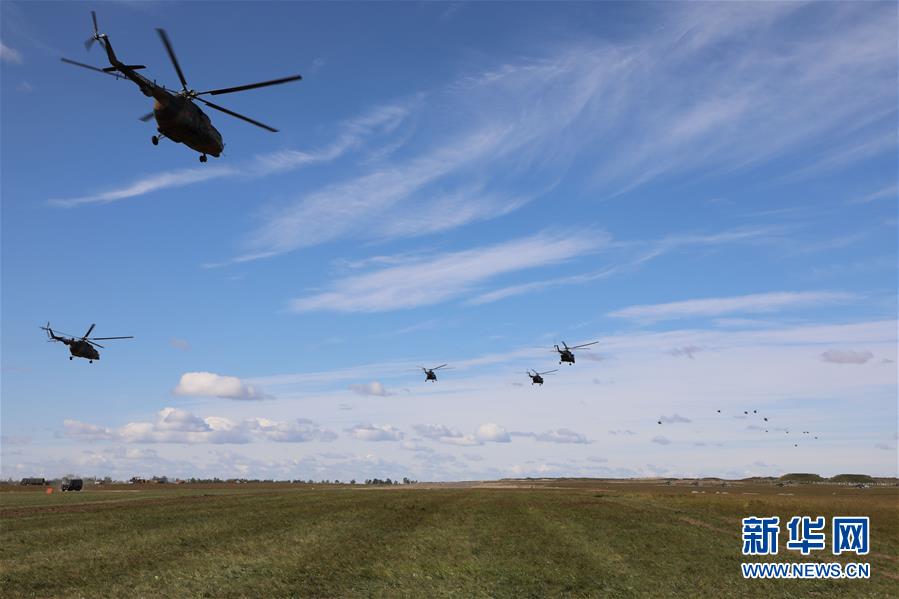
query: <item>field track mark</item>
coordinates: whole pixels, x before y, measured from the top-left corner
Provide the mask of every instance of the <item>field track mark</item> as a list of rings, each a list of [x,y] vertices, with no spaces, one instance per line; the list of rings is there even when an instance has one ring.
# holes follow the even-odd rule
[[[38,506],[23,508],[0,509],[0,518],[17,518],[57,513],[79,513],[96,512],[111,509],[117,509],[148,506],[162,504],[176,504],[183,501],[205,501],[219,499],[268,495],[268,493],[262,492],[260,493],[243,493],[239,495],[213,494],[191,495],[180,495],[175,497],[138,499],[104,500],[69,505]]]

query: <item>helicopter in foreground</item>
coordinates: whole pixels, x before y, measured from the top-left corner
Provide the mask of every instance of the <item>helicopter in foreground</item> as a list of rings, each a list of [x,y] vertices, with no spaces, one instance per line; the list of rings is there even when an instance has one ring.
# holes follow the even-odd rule
[[[107,74],[119,78],[124,77],[134,82],[145,96],[154,98],[154,110],[139,119],[145,122],[156,117],[158,134],[151,138],[152,144],[157,145],[161,139],[167,138],[178,143],[182,143],[200,153],[200,161],[206,163],[208,154],[218,158],[224,147],[222,137],[212,124],[209,118],[193,101],[197,100],[210,107],[272,132],[278,130],[260,122],[203,99],[198,96],[225,94],[290,82],[302,79],[300,74],[263,82],[199,92],[189,88],[165,29],[156,29],[169,56],[182,85],[181,92],[170,91],[136,72],[145,65],[129,65],[120,61],[115,54],[107,35],[99,33],[95,11],[91,11],[94,33],[84,44],[89,51],[94,42],[99,42],[106,52],[110,67],[100,68],[63,58],[63,62]]]
[[[426,376],[425,381],[430,381],[437,382],[437,376],[435,372],[440,369],[447,367],[447,363],[436,367],[430,368],[419,367],[423,370]]]
[[[598,343],[598,341],[591,342],[571,347],[569,347],[563,340],[562,344],[563,348],[561,350],[558,345],[554,345],[555,351],[560,354],[560,364],[564,363],[575,364],[575,357],[572,350],[589,348],[587,347]]]
[[[530,377],[532,381],[532,385],[537,384],[542,386],[544,382],[543,375],[547,375],[558,371],[558,369],[542,372],[537,372],[535,369],[533,372],[529,370],[526,374]]]
[[[130,339],[134,336],[128,336],[93,338],[89,337],[95,326],[93,323],[83,337],[79,338],[60,332],[58,336],[50,326],[49,321],[46,326],[40,328],[46,331],[51,341],[63,343],[68,346],[71,354],[69,357],[70,361],[75,357],[88,359],[90,364],[95,360],[100,360],[100,355],[96,348],[105,348],[94,341],[99,340]]]

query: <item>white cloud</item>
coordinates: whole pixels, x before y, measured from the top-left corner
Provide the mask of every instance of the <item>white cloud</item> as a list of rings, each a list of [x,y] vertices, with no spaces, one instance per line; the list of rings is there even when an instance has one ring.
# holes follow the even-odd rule
[[[398,441],[403,439],[404,435],[399,429],[390,425],[384,425],[378,426],[370,424],[360,424],[345,430],[354,438],[365,441]]]
[[[869,351],[835,350],[829,350],[821,353],[821,359],[826,362],[841,364],[864,364],[874,358],[873,354]]]
[[[856,298],[854,294],[838,292],[819,291],[817,292],[774,292],[733,297],[698,299],[650,305],[635,305],[608,313],[610,317],[625,318],[650,323],[664,320],[720,316],[724,314],[741,313],[769,313],[781,310],[839,303],[844,303]]]
[[[894,183],[869,193],[853,201],[853,203],[866,203],[885,198],[896,199],[899,192],[899,186],[895,183]]]
[[[498,443],[506,443],[511,441],[510,434],[502,427],[494,423],[486,423],[479,426],[474,433],[470,435],[464,434],[458,430],[449,428],[443,425],[432,424],[424,425],[420,424],[413,427],[416,433],[426,438],[446,444],[465,446],[482,445],[489,442]]]
[[[343,122],[338,126],[339,132],[334,141],[326,147],[310,152],[287,150],[261,155],[242,165],[232,166],[213,166],[156,173],[142,178],[128,185],[107,191],[78,197],[48,200],[50,204],[62,207],[74,207],[87,204],[108,203],[141,196],[161,190],[181,187],[206,181],[235,177],[256,178],[289,171],[313,164],[333,161],[350,150],[359,146],[370,135],[393,131],[406,116],[409,110],[408,102],[401,102],[396,104],[378,107],[366,114]]]
[[[23,81],[15,87],[17,92],[24,93],[29,93],[34,91],[34,87],[27,81]]]
[[[191,348],[190,344],[187,340],[174,337],[170,339],[170,345],[174,348],[179,349],[183,351],[189,351]]]
[[[257,440],[280,442],[331,441],[337,438],[334,432],[320,428],[312,420],[298,419],[291,421],[276,421],[263,418],[251,418],[239,421],[217,416],[200,417],[180,408],[166,407],[157,413],[155,421],[141,421],[128,423],[117,429],[111,429],[74,420],[64,420],[64,433],[69,438],[85,441],[116,441],[128,443],[205,444],[242,444]]]
[[[560,429],[550,430],[542,433],[528,432],[520,432],[514,431],[508,434],[512,436],[529,437],[539,442],[567,444],[586,444],[590,443],[589,439],[584,435],[567,428],[558,428]]]
[[[579,285],[636,270],[653,260],[675,251],[693,246],[714,246],[733,243],[748,242],[757,242],[783,233],[782,229],[775,227],[745,227],[711,234],[671,235],[658,240],[627,242],[609,240],[607,244],[610,248],[631,253],[615,263],[591,272],[561,277],[549,278],[542,277],[535,281],[505,287],[484,293],[468,301],[469,304],[478,305],[489,303],[519,295],[532,293],[562,286]]]
[[[258,388],[244,382],[239,378],[231,376],[226,376],[208,372],[189,372],[182,375],[179,383],[173,391],[176,395],[215,397],[240,400],[258,400],[268,397]]]
[[[476,438],[482,442],[487,442],[506,443],[511,440],[509,435],[505,429],[494,423],[487,423],[479,426],[476,432]]]
[[[662,436],[656,436],[652,438],[651,442],[654,443],[662,445],[667,445],[671,443],[671,440],[666,437]]]
[[[434,304],[448,300],[470,291],[485,281],[502,274],[559,263],[595,250],[608,241],[606,234],[593,232],[563,235],[542,234],[489,246],[442,254],[415,262],[338,279],[329,291],[293,300],[290,305],[293,310],[300,312],[322,310],[342,312],[376,312]]]
[[[679,423],[690,423],[691,420],[676,413],[671,416],[661,416],[660,419],[662,423],[672,423],[670,424]]]
[[[378,396],[383,397],[391,395],[381,382],[377,381],[373,381],[365,384],[353,384],[348,388],[358,394],[365,396]]]
[[[22,59],[21,54],[16,50],[0,42],[0,61],[15,64],[22,64]]]

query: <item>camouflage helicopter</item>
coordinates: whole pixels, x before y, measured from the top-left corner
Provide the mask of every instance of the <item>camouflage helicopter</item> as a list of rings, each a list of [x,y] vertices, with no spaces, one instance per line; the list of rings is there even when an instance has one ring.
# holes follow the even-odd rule
[[[200,153],[200,162],[207,162],[207,155],[219,157],[224,147],[222,136],[213,126],[209,118],[193,101],[197,100],[212,108],[272,132],[278,130],[260,122],[203,99],[198,96],[226,94],[294,81],[302,79],[300,74],[262,82],[199,92],[189,88],[166,32],[162,29],[156,29],[171,60],[182,85],[181,92],[170,91],[136,72],[145,65],[130,65],[122,63],[116,56],[107,35],[99,33],[95,11],[91,11],[94,33],[84,44],[89,49],[97,41],[105,49],[111,67],[99,68],[62,57],[63,62],[107,74],[119,78],[129,79],[137,85],[145,96],[154,98],[154,110],[139,119],[145,122],[156,117],[158,134],[150,138],[154,146],[162,139],[167,138],[178,143],[182,143]]]
[[[51,329],[49,321],[46,326],[40,328],[46,331],[51,341],[56,342],[61,342],[68,346],[71,354],[69,357],[70,361],[75,357],[88,359],[90,364],[95,360],[100,360],[100,354],[94,347],[103,348],[103,346],[94,341],[99,340],[130,339],[134,336],[122,336],[116,337],[94,338],[89,337],[95,326],[93,323],[83,337],[79,338],[60,332],[59,336]]]
[[[526,373],[532,380],[532,385],[537,384],[542,386],[544,382],[543,375],[547,375],[558,371],[558,369],[542,372],[538,372],[534,369],[533,374],[530,370]]]
[[[430,381],[437,382],[437,377],[435,371],[443,368],[447,367],[447,363],[436,367],[430,368],[418,367],[425,373],[426,377],[425,381]]]
[[[575,357],[572,350],[583,349],[595,344],[599,341],[592,342],[570,347],[563,341],[562,344],[563,348],[561,350],[558,345],[554,345],[555,351],[560,354],[560,365],[564,362],[571,364],[575,364]]]

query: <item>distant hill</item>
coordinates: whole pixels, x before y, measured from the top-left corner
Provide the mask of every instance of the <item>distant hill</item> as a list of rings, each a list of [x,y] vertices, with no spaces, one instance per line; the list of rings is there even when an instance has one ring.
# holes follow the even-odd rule
[[[874,483],[875,479],[869,475],[861,474],[839,474],[829,479],[830,482],[862,483]]]
[[[782,481],[803,482],[823,482],[827,480],[817,474],[811,473],[789,473],[782,476],[778,479]]]

